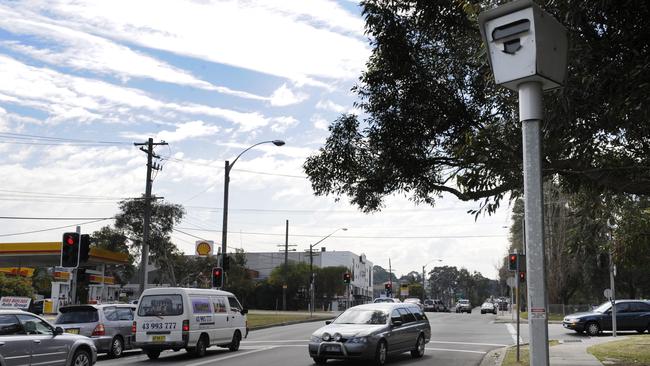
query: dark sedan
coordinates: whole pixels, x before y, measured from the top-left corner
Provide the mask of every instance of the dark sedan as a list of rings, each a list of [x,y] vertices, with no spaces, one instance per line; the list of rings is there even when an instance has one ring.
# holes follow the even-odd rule
[[[415,359],[424,356],[425,344],[430,341],[431,331],[429,321],[418,305],[414,304],[394,303],[381,303],[379,304],[369,304],[352,307],[343,313],[332,322],[314,332],[308,346],[309,355],[313,358],[316,364],[323,364],[329,359],[364,359],[373,360],[376,365],[384,365],[389,354],[397,354],[409,351]]]
[[[580,333],[585,332],[591,336],[595,336],[604,331],[608,331],[612,330],[612,306],[611,302],[606,302],[589,312],[572,314],[565,317],[563,321],[563,325],[566,329],[570,329]],[[638,300],[616,300],[616,314],[617,330],[624,331],[635,331],[642,333],[650,329],[650,301]]]

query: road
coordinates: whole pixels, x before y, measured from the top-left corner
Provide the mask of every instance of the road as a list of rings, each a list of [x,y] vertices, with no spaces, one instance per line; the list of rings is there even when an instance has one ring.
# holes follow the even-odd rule
[[[175,352],[169,351],[163,352],[157,361],[149,361],[146,356],[135,351],[127,353],[124,358],[113,360],[101,354],[98,366],[139,365],[171,365],[199,366],[216,364],[232,366],[302,366],[314,364],[307,353],[307,343],[312,332],[322,326],[324,322],[313,322],[287,326],[270,328],[251,332],[237,353],[213,347],[208,349],[207,356],[199,359],[191,357],[184,351]],[[484,355],[491,350],[513,344],[516,338],[511,334],[512,326],[501,323],[495,323],[495,316],[490,314],[482,315],[477,308],[470,314],[442,313],[427,313],[432,329],[432,341],[426,345],[425,357],[413,360],[408,353],[389,358],[389,365],[433,365],[475,366],[480,363]],[[554,325],[550,332],[557,339],[574,336]],[[329,361],[331,365],[351,365],[355,362]],[[522,327],[522,338],[527,339],[527,328]]]

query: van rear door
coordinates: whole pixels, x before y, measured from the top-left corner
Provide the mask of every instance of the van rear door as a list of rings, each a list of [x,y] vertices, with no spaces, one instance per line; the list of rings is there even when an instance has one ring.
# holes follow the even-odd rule
[[[184,315],[185,310],[182,295],[178,293],[172,294],[158,294],[146,295],[141,298],[139,303],[137,315],[137,323],[136,342],[158,343],[171,342],[182,342],[182,328],[183,320],[187,318]]]

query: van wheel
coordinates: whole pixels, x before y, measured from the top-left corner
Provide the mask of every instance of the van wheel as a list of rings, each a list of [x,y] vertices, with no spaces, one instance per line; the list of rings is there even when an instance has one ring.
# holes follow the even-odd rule
[[[241,340],[241,335],[239,331],[240,330],[236,330],[233,336],[232,342],[229,344],[228,349],[233,352],[237,351],[239,349]]]
[[[160,355],[161,352],[159,351],[149,350],[151,351],[146,351],[146,353],[149,359],[154,360],[158,359]]]
[[[196,357],[201,357],[205,356],[207,347],[207,343],[206,338],[205,336],[201,336],[197,342],[197,343],[192,353]]]
[[[121,357],[124,349],[124,344],[121,338],[119,336],[112,339],[110,351],[109,352],[109,357],[113,358],[117,358]]]

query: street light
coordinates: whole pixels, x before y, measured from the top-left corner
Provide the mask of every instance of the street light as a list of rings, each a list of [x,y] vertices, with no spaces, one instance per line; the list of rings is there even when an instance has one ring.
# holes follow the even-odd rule
[[[315,298],[314,300],[315,295],[314,286],[313,263],[313,248],[340,230],[347,231],[347,228],[340,228],[335,230],[315,243],[309,246],[310,262],[310,317],[314,316],[313,315],[314,306]]]
[[[227,243],[227,231],[228,209],[228,200],[229,186],[230,176],[229,178],[230,171],[239,158],[245,153],[254,147],[263,144],[267,143],[271,143],[277,146],[282,146],[286,143],[282,140],[270,140],[268,141],[263,141],[255,144],[242,151],[233,161],[231,165],[227,159],[225,162],[225,168],[224,172],[225,176],[224,181],[224,192],[223,213],[222,236],[222,242],[220,262],[222,267],[224,267],[224,259],[226,255]],[[223,268],[224,272],[224,279],[225,277],[226,268]],[[225,288],[225,281],[224,286]]]
[[[429,264],[436,261],[438,262],[442,262],[444,260],[436,258],[428,262],[422,266],[422,284],[423,288],[422,303],[423,305],[426,298],[425,283],[425,267]]]

